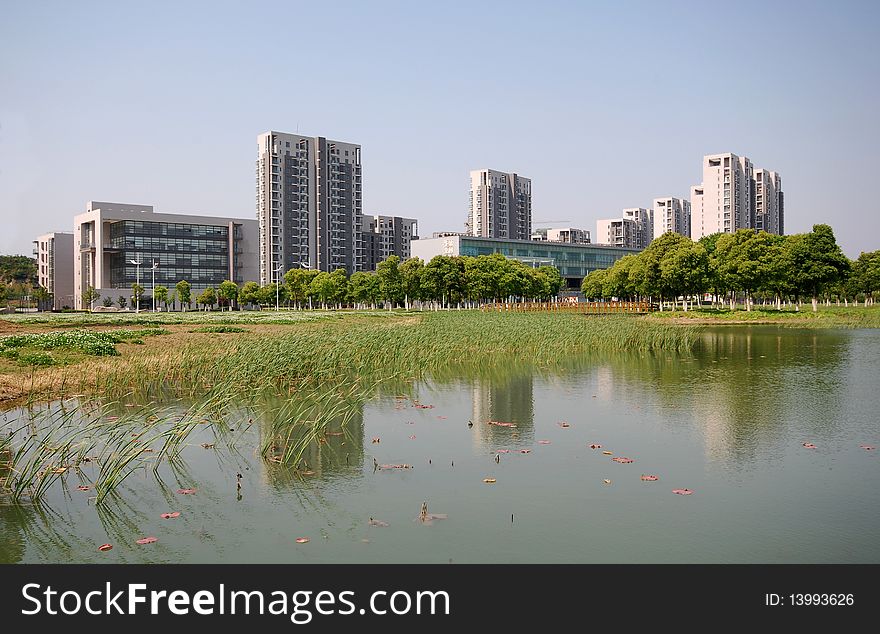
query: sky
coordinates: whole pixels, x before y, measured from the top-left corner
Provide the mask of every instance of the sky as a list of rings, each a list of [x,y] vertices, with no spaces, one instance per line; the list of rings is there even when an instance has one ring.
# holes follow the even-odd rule
[[[416,217],[422,237],[441,230],[463,231],[468,205],[469,170],[487,167],[532,178],[533,222],[595,229],[595,221],[664,196],[688,197],[690,186],[700,182],[702,155],[730,151],[782,175],[788,233],[808,231],[814,223],[829,223],[848,256],[880,248],[880,199],[874,191],[880,145],[880,3],[864,1],[614,2],[294,2],[19,2],[0,0],[0,253],[30,253],[35,235],[49,231],[72,231],[72,216],[85,211],[88,200],[152,204],[161,212],[254,218],[256,136],[268,130],[299,133],[362,144],[365,213]]]

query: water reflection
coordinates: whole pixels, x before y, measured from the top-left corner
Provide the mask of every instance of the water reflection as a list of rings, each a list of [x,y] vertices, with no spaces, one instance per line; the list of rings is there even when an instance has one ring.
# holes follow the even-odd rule
[[[700,534],[725,531],[725,514],[735,511],[744,517],[755,498],[771,510],[807,489],[774,489],[775,468],[799,469],[801,442],[814,441],[823,449],[878,442],[876,412],[880,339],[876,332],[799,331],[769,327],[705,330],[693,355],[595,353],[560,360],[551,367],[535,367],[500,359],[491,365],[454,367],[428,381],[386,385],[368,399],[341,398],[341,407],[295,462],[273,461],[285,447],[309,438],[309,408],[296,409],[280,401],[227,411],[223,423],[200,426],[177,458],[135,471],[105,504],[96,508],[89,493],[75,493],[77,483],[95,481],[100,465],[84,465],[80,474],[66,473],[42,506],[0,505],[0,561],[212,561],[250,557],[256,560],[287,560],[309,550],[287,551],[291,534],[321,536],[338,549],[338,560],[360,560],[362,547],[369,516],[392,521],[382,532],[398,539],[384,551],[390,560],[413,561],[432,545],[395,528],[410,525],[420,503],[427,498],[449,511],[463,549],[499,528],[478,524],[495,500],[505,500],[497,515],[508,519],[514,507],[523,518],[514,528],[525,532],[529,509],[549,519],[529,537],[527,550],[540,562],[564,552],[569,533],[553,527],[576,525],[601,539],[624,540],[607,546],[611,560],[629,560],[633,542],[645,549],[641,560],[651,560],[655,538],[641,540],[587,510],[616,495],[615,515],[632,512],[635,527],[646,512],[654,521],[689,535],[691,552],[698,553]],[[684,484],[699,491],[685,508],[700,508],[702,490],[713,487],[713,513],[691,519],[702,533],[676,523],[686,517],[635,503],[651,490],[644,486],[629,493],[616,474],[613,488],[600,484],[609,475],[606,459],[585,447],[591,440],[631,452],[645,468],[661,471],[661,481],[678,468]],[[850,542],[860,544],[863,522],[846,503],[849,493],[834,487],[866,477],[863,472],[846,473],[847,464],[828,463],[828,493],[819,506],[850,522]],[[751,474],[761,482],[753,500],[736,505],[737,483]],[[372,459],[416,465],[416,469],[375,473]],[[534,453],[493,463],[495,450],[523,448]],[[147,549],[133,545],[136,537],[158,534],[161,541]],[[492,558],[492,542],[471,553],[473,560]],[[98,543],[114,543],[113,555],[95,554]],[[731,553],[748,552],[748,544],[730,540]],[[583,500],[593,483],[605,498]],[[777,522],[802,522],[797,508]],[[474,485],[488,475],[499,477],[497,486]],[[160,520],[161,512],[183,512],[177,520]],[[868,480],[859,480],[863,498],[873,490]],[[489,426],[488,421],[515,423],[516,427]],[[572,421],[572,429],[560,430],[561,420]],[[190,496],[176,492],[190,487],[198,490]],[[323,560],[337,560],[335,551],[323,554]],[[553,436],[549,448],[536,441]],[[556,551],[533,545],[558,544]],[[152,416],[148,407],[136,415]]]

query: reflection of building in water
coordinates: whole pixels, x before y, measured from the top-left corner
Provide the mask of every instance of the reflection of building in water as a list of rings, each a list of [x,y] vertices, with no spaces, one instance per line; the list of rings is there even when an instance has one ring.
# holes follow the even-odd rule
[[[533,435],[534,415],[534,379],[532,373],[509,376],[497,376],[475,379],[472,388],[472,419],[477,433],[473,434],[474,441],[478,446],[515,445],[525,441],[530,441]],[[516,424],[515,428],[487,425],[489,421],[509,422]]]
[[[598,399],[609,401],[620,397],[619,386],[615,387],[615,379],[614,372],[611,365],[598,365],[595,370],[595,393]]]

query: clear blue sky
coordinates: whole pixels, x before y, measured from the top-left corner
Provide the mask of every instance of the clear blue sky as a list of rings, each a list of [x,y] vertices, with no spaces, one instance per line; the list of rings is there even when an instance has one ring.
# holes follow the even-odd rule
[[[595,221],[663,195],[688,196],[689,186],[699,181],[702,155],[730,150],[782,175],[786,197],[786,229],[796,233],[818,222],[830,222],[849,256],[880,247],[880,200],[875,189],[880,143],[880,2],[442,2],[6,2],[0,26],[0,253],[30,253],[32,237],[43,231],[72,229],[72,217],[91,199],[156,205],[159,211],[254,217],[256,136],[265,130],[295,131],[363,144],[365,212],[416,217],[423,236],[437,230],[462,230],[467,208],[468,170],[484,167],[517,172],[533,179],[534,220],[562,220],[595,231]]]

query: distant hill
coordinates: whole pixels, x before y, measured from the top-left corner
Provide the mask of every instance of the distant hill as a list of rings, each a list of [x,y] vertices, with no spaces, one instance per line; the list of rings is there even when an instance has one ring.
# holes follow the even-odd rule
[[[35,287],[37,284],[37,268],[36,259],[21,255],[0,255],[0,282],[8,284],[14,282],[29,283]]]

